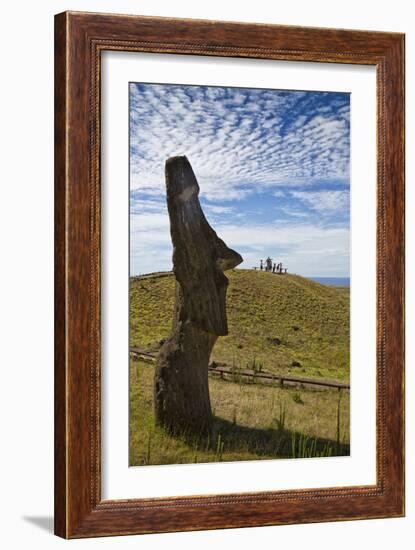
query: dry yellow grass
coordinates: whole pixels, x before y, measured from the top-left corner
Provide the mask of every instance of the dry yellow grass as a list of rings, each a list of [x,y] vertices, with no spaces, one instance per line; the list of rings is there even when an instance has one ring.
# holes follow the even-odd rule
[[[316,455],[349,455],[349,393],[335,390],[314,390],[284,389],[256,384],[242,384],[210,378],[209,382],[212,406],[215,417],[213,435],[208,439],[189,437],[171,437],[154,424],[152,393],[154,366],[148,363],[131,361],[130,372],[130,465],[161,464],[288,458],[309,454]],[[340,394],[340,445],[338,445],[338,402]]]

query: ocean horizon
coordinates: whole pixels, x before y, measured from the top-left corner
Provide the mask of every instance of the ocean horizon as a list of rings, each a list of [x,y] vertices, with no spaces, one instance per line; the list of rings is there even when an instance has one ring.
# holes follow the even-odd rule
[[[324,285],[333,286],[337,286],[350,287],[350,277],[308,277],[309,279]]]

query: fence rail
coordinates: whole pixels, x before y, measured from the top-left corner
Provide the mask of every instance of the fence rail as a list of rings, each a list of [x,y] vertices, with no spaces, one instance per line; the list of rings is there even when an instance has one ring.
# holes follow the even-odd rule
[[[141,280],[158,278],[169,277],[174,276],[174,275],[173,271],[167,271],[165,272],[155,272],[138,275],[135,275],[131,276],[131,279],[136,280]]]
[[[141,357],[145,359],[149,359],[154,361],[156,360],[157,352],[147,352],[135,347],[130,347],[130,355],[132,355],[136,357]]]
[[[220,375],[221,379],[224,376],[236,377],[240,376],[257,381],[265,380],[279,383],[282,387],[285,385],[298,385],[317,386],[338,389],[338,391],[345,390],[350,390],[350,384],[327,380],[318,380],[299,377],[295,377],[288,375],[275,375],[270,373],[258,372],[251,370],[239,370],[228,367],[216,366],[209,366],[209,373]],[[132,347],[130,349],[130,354],[138,358],[140,357],[147,360],[156,361],[157,352],[144,351],[138,348]]]
[[[287,375],[276,375],[269,373],[250,371],[241,371],[226,367],[209,367],[209,372],[236,377],[241,376],[257,380],[258,379],[279,382],[282,387],[285,383],[292,384],[299,384],[335,388],[339,390],[350,390],[350,385],[345,383],[341,383],[329,380],[318,380],[299,377],[295,377]]]

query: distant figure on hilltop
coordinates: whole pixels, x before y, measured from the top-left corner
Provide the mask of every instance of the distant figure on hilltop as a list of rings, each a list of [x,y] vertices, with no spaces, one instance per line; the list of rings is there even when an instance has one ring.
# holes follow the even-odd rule
[[[261,259],[259,268],[262,272],[264,270],[267,272],[271,272],[274,274],[286,274],[287,272],[287,268],[283,268],[283,266],[282,262],[277,263],[273,262],[272,258],[269,255],[266,260]],[[254,267],[255,271],[258,267]]]

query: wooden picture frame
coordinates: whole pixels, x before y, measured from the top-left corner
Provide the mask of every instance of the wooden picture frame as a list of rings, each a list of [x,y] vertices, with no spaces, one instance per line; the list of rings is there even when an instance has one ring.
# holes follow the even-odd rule
[[[55,17],[55,534],[69,538],[315,522],[403,516],[404,512],[404,112],[404,34],[358,31],[85,13],[65,12]],[[167,53],[333,63],[374,65],[377,72],[377,377],[376,485],[370,486],[323,488],[239,494],[101,501],[100,413],[101,409],[100,376],[100,57],[104,50]]]

